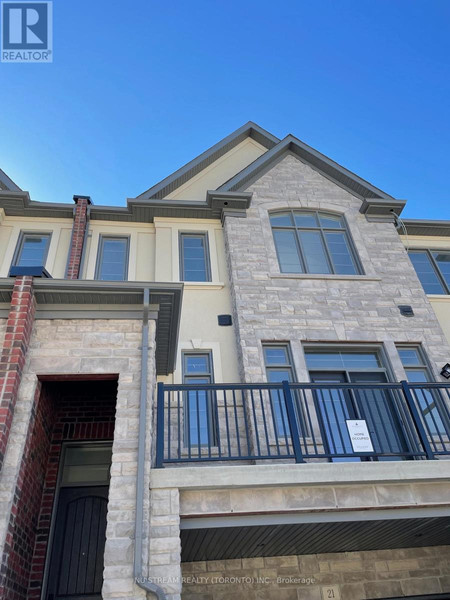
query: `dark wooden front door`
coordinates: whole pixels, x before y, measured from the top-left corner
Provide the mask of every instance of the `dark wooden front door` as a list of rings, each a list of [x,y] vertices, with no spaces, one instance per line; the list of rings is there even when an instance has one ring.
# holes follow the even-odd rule
[[[105,541],[107,506],[108,486],[65,487],[60,489],[49,572],[46,599],[51,600],[101,600],[101,591],[103,580],[103,561]]]

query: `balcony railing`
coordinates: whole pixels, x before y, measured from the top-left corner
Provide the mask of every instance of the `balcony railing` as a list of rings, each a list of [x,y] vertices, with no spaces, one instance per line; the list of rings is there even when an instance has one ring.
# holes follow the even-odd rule
[[[291,383],[285,382],[277,384],[224,384],[172,385],[158,384],[157,415],[156,467],[172,463],[291,460],[300,463],[308,461],[354,461],[432,459],[450,456],[450,384],[436,383],[411,384],[406,382],[383,384]]]

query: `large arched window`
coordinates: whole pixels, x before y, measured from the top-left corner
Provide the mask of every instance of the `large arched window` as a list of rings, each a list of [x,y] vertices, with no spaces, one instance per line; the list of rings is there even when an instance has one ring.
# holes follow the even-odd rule
[[[286,273],[339,274],[358,274],[362,272],[349,235],[344,218],[338,215],[315,211],[302,211],[291,210],[271,214],[270,219],[281,272]]]

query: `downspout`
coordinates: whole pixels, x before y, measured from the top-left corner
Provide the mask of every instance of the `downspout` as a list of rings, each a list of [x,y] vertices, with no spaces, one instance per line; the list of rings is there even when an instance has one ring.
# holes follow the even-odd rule
[[[142,566],[143,544],[144,499],[145,454],[146,430],[147,398],[148,387],[147,380],[148,373],[149,317],[149,301],[150,297],[149,288],[144,288],[143,309],[142,338],[141,365],[140,400],[139,419],[138,442],[137,475],[136,496],[135,538],[134,553],[134,576],[136,584],[147,592],[151,592],[160,600],[166,600],[166,595],[163,589],[159,586],[149,581],[148,577],[143,575]]]

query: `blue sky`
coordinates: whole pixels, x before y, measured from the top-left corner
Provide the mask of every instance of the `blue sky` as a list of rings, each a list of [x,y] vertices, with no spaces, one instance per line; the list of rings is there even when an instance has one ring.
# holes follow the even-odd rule
[[[250,119],[280,137],[293,134],[392,195],[409,200],[404,216],[450,219],[448,178],[450,149],[450,1],[444,0],[229,0],[222,2],[198,0],[151,1],[147,0],[54,0],[54,62],[50,64],[0,64],[0,166],[37,201],[71,202],[73,194],[89,194],[96,204],[125,205],[126,198],[138,195]]]

